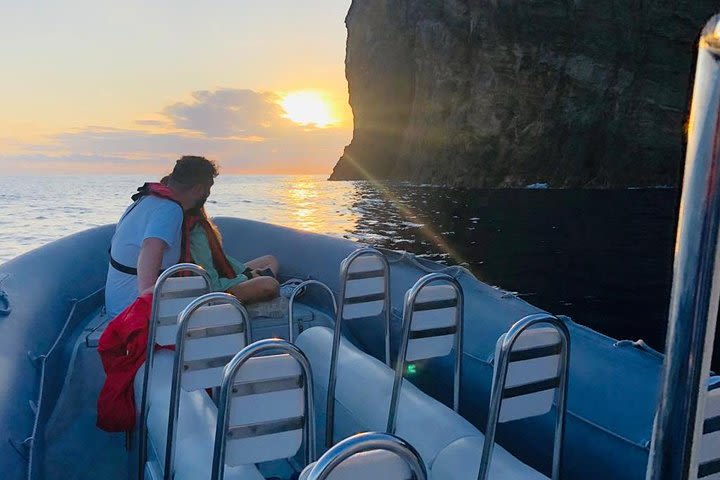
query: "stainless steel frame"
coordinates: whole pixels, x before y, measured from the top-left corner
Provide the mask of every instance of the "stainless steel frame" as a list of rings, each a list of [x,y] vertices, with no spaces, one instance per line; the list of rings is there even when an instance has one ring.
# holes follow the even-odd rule
[[[414,311],[417,297],[423,288],[431,284],[447,284],[454,288],[457,297],[455,327],[455,339],[453,348],[455,353],[453,393],[453,408],[455,412],[459,412],[460,389],[463,348],[463,315],[464,297],[462,289],[458,281],[450,275],[442,273],[431,273],[420,278],[406,294],[404,299],[403,316],[403,331],[395,369],[395,374],[387,425],[387,433],[395,434],[398,405],[406,362],[406,358]]]
[[[304,381],[305,403],[303,438],[305,449],[305,464],[307,465],[313,462],[316,456],[315,445],[315,424],[312,374],[309,362],[303,353],[295,346],[281,339],[273,338],[258,341],[248,346],[238,353],[224,369],[223,378],[218,405],[218,414],[213,456],[211,480],[219,480],[224,478],[226,444],[228,433],[229,411],[230,401],[233,395],[234,380],[243,365],[251,358],[267,352],[286,353],[293,357],[301,366]]]
[[[700,38],[688,136],[688,141],[676,242],[673,283],[669,311],[669,321],[658,414],[654,425],[647,479],[658,480],[684,480],[695,477],[698,471],[698,446],[704,413],[704,395],[700,395],[709,374],[720,292],[718,273],[718,235],[720,223],[720,60],[720,15],[716,15],[707,24]]]
[[[146,358],[142,385],[140,414],[138,428],[138,479],[143,480],[147,458],[147,418],[149,409],[147,393],[150,385],[151,372],[154,359],[154,348],[158,317],[158,308],[161,297],[162,287],[167,279],[181,272],[190,272],[204,278],[208,293],[211,289],[211,281],[206,271],[198,265],[187,263],[182,263],[173,266],[162,272],[155,283],[151,308],[151,314],[148,326],[148,339],[146,349]]]
[[[361,256],[376,256],[381,260],[385,272],[384,276],[385,288],[384,310],[385,328],[385,363],[390,367],[390,315],[391,311],[390,298],[390,266],[384,255],[376,249],[369,247],[365,247],[352,252],[342,263],[340,277],[341,286],[340,303],[337,313],[334,331],[328,386],[328,391],[326,409],[327,414],[325,443],[327,448],[331,447],[333,443],[335,396],[337,377],[337,359],[342,329],[343,313],[347,279],[350,266],[354,260]]]
[[[241,314],[243,321],[245,342],[246,346],[251,344],[252,334],[248,313],[245,308],[236,297],[227,293],[215,292],[201,296],[188,305],[180,314],[178,318],[178,329],[176,335],[172,380],[170,395],[169,412],[164,469],[164,480],[172,480],[174,476],[174,443],[177,433],[177,428],[184,355],[186,340],[192,333],[188,329],[190,321],[194,313],[202,306],[228,304],[236,308]],[[221,335],[235,333],[236,332],[217,332]]]
[[[333,291],[325,284],[317,280],[311,280],[302,281],[293,291],[289,299],[288,306],[288,318],[289,334],[288,338],[290,343],[294,343],[294,331],[293,327],[294,315],[294,305],[296,297],[310,286],[317,286],[323,289],[329,295],[332,300],[333,308],[333,319],[337,316],[338,309],[336,300]]]
[[[397,455],[406,462],[413,475],[413,480],[427,480],[427,474],[425,466],[419,454],[411,445],[400,438],[390,434],[384,433],[368,432],[357,434],[343,440],[326,452],[318,461],[308,476],[308,480],[324,480],[328,479],[333,470],[353,455],[373,450],[383,450],[391,452]]]
[[[552,475],[553,480],[561,479],[561,464],[563,452],[563,443],[567,396],[570,347],[570,336],[566,325],[555,316],[541,313],[527,316],[515,323],[505,335],[498,356],[495,360],[497,365],[490,402],[487,425],[480,466],[478,474],[478,480],[487,480],[489,473],[491,459],[502,401],[504,396],[510,354],[516,341],[522,333],[531,327],[540,324],[546,324],[555,328],[560,335],[560,362],[558,368],[558,387],[555,435],[554,441]]]

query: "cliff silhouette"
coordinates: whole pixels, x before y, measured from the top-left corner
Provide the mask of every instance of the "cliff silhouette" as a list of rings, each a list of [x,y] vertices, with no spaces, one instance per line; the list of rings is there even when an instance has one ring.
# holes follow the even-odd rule
[[[679,169],[684,157],[684,135],[697,40],[703,24],[717,9],[717,0],[656,1],[572,0],[354,0],[347,15],[346,73],[354,119],[354,136],[329,179],[390,179],[468,187],[522,187],[535,183],[547,183],[554,187],[582,187],[599,188],[677,184]]]

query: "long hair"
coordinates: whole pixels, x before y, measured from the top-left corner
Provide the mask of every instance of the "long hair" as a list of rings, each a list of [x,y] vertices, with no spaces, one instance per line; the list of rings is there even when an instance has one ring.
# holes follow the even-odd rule
[[[204,207],[201,207],[197,213],[201,218],[203,220],[209,225],[217,239],[222,246],[222,237],[219,230],[217,226],[209,217]]]

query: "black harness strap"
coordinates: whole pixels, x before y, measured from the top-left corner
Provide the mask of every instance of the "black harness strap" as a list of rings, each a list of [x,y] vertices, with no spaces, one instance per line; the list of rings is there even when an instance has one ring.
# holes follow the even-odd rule
[[[125,274],[137,276],[138,272],[136,268],[130,267],[122,264],[118,262],[110,255],[110,265],[115,269]]]

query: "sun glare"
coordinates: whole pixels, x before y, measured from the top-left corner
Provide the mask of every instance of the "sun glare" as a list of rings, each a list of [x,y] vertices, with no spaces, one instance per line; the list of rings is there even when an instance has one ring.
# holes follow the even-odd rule
[[[300,91],[287,94],[280,103],[284,109],[286,114],[285,116],[292,121],[301,125],[314,125],[321,128],[329,125],[335,123],[329,103],[321,94],[310,91]]]

